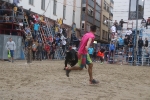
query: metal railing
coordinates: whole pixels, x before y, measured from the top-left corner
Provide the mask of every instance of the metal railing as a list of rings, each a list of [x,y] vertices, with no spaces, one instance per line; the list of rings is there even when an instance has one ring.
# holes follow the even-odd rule
[[[6,16],[9,20],[9,22],[12,22],[16,20],[23,20],[24,18],[24,12],[15,11],[17,12],[13,11],[15,10],[5,9],[0,9],[0,22],[4,22],[6,19],[5,20]]]

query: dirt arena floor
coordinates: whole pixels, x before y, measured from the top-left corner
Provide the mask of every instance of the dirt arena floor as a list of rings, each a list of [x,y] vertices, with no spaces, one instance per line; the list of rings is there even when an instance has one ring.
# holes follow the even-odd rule
[[[101,65],[100,63],[94,63],[93,74],[94,78],[100,81],[100,84],[96,85],[90,85],[88,81],[89,79],[87,69],[85,69],[81,71],[72,71],[70,74],[70,78],[66,77],[65,72],[63,69],[64,65],[64,61],[44,61],[40,62],[36,61],[29,65],[25,63],[27,62],[25,61],[17,61],[13,63],[5,62],[0,61],[0,100],[150,100],[150,67],[134,66],[121,65],[105,64]]]

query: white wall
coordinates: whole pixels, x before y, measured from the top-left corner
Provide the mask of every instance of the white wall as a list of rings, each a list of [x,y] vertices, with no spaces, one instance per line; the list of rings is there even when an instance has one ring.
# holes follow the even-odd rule
[[[19,6],[23,6],[23,8],[27,9],[31,8],[31,11],[35,12],[39,14],[44,14],[45,16],[50,18],[54,20],[61,18],[63,18],[63,1],[65,0],[57,0],[57,8],[56,15],[53,15],[53,0],[44,0],[46,1],[45,6],[45,10],[48,6],[48,10],[47,8],[46,13],[45,11],[41,9],[41,0],[34,0],[34,5],[30,5],[29,2],[29,0],[20,0],[20,2]],[[65,23],[63,24],[66,24],[70,26],[72,25],[73,11],[73,0],[67,0],[66,11],[66,18],[63,22]],[[76,7],[77,5],[75,15],[75,21],[77,28],[80,28],[80,23],[81,7],[80,9],[81,5],[81,0],[76,0]],[[49,7],[48,5],[49,3]]]
[[[120,19],[122,19],[125,21],[128,21],[129,11],[129,0],[114,0],[114,5],[113,16],[113,20],[117,20],[119,23]],[[146,20],[149,16],[150,18],[150,12],[149,14],[150,10],[150,0],[145,0],[144,11],[144,17]],[[137,21],[133,20],[133,28],[137,27],[136,26],[136,22]],[[140,24],[141,20],[139,20],[138,22],[138,24],[139,22],[138,27],[140,27]],[[127,26],[125,23],[124,25],[125,29]]]

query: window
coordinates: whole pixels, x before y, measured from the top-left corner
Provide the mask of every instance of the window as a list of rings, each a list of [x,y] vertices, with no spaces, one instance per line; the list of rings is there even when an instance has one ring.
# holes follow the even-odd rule
[[[107,6],[106,2],[104,2],[104,8],[106,11]]]
[[[54,0],[53,9],[53,14],[56,15],[57,2],[58,1]]]
[[[105,31],[103,29],[102,38],[103,40],[105,37]]]
[[[45,10],[45,0],[41,0],[41,9],[44,10]]]
[[[66,6],[64,4],[63,9],[63,19],[67,18],[66,17]]]
[[[73,9],[73,16],[72,21],[74,24],[75,20],[75,11]]]
[[[96,18],[99,22],[100,20],[100,13],[96,11],[95,14],[95,20]]]
[[[130,0],[129,14],[129,19],[136,19],[137,17],[137,0]],[[144,1],[143,0],[139,0],[138,5],[138,19],[142,19],[143,18],[144,10]]]
[[[108,25],[108,22],[110,21],[107,21],[106,25]],[[108,20],[107,16],[105,19]]]
[[[88,6],[88,13],[90,16],[94,16],[94,12],[92,7]]]
[[[29,0],[29,4],[33,5],[34,4],[34,0]]]
[[[103,24],[105,24],[105,16],[103,14]]]
[[[113,9],[114,8],[110,7],[110,15],[113,16]]]
[[[100,5],[101,5],[101,0],[96,0],[97,4]]]
[[[107,6],[107,12],[109,12],[109,6]]]
[[[108,40],[108,32],[106,32],[105,37],[106,40]]]

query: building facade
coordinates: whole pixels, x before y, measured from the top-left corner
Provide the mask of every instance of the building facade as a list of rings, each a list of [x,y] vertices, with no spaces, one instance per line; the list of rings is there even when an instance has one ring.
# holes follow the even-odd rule
[[[81,24],[82,34],[86,33],[86,32],[90,31],[90,26],[95,25],[97,26],[97,32],[95,33],[96,39],[98,42],[100,39],[100,30],[101,26],[100,28],[101,19],[100,16],[101,18],[100,14],[101,16],[101,4],[100,0],[80,0],[82,1],[81,6],[82,6],[81,13]]]
[[[101,28],[100,33],[101,31],[100,38],[101,42],[104,43],[109,43],[110,39],[109,36],[110,38],[110,26],[108,22],[113,20],[113,11],[114,1],[112,0],[101,0],[101,6],[102,10],[101,17]],[[104,22],[107,20],[107,23]]]
[[[150,8],[149,10],[150,6],[150,0],[139,0],[139,4],[138,2],[137,4],[137,0],[114,0],[114,13],[113,20],[117,20],[119,22],[122,18],[125,22],[129,22],[123,25],[125,26],[123,28],[125,29],[130,28],[135,29],[136,27],[136,20],[137,16],[136,15],[137,7],[136,5],[138,4],[138,9],[139,7],[138,13],[139,11],[138,16],[138,28],[140,28],[142,18],[145,18],[147,20],[148,17],[150,17]]]
[[[53,20],[56,20],[61,18],[63,19],[63,23],[69,26],[72,26],[73,22],[76,23],[76,26],[79,30],[80,28],[80,17],[79,17],[81,14],[81,1],[79,0],[19,0],[18,6],[23,6],[23,8],[28,10],[30,7],[32,12],[37,13],[41,15],[44,15],[49,18]],[[6,1],[12,3],[13,3],[13,0],[4,0],[2,1]]]

